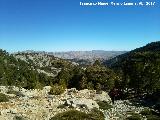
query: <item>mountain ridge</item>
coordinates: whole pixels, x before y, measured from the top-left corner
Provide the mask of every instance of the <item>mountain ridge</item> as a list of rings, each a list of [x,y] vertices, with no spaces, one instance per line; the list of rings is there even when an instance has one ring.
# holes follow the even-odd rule
[[[160,51],[160,41],[155,41],[157,42],[153,42],[149,43],[142,47],[140,47],[125,53],[117,56],[111,59],[104,61],[104,64],[109,67],[115,66],[116,64],[121,62],[131,56],[132,56],[132,54],[140,52],[156,52]]]
[[[27,51],[17,52],[13,54],[20,53],[42,53],[55,56],[56,57],[64,59],[76,59],[81,60],[81,59],[85,60],[94,61],[97,59],[103,60],[107,60],[112,58],[118,55],[126,53],[128,51],[110,51],[100,50],[84,51],[72,51],[52,52],[39,51],[29,50],[25,50]]]

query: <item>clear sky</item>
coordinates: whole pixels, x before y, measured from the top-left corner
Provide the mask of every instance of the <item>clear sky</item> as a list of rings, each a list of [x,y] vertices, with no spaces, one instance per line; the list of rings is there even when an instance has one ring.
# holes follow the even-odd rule
[[[40,51],[70,51],[70,50],[130,50],[144,45],[150,42],[160,40],[160,2],[158,0],[155,0],[156,3],[155,6],[145,7],[139,6],[130,7],[113,7],[113,6],[80,6],[80,1],[82,2],[96,2],[97,0],[0,0],[0,48],[7,50],[8,52],[22,51],[22,50],[40,50]],[[138,2],[142,0],[123,0],[127,2]],[[112,0],[98,0],[98,1],[108,2]],[[122,0],[113,0],[113,1],[121,2]]]

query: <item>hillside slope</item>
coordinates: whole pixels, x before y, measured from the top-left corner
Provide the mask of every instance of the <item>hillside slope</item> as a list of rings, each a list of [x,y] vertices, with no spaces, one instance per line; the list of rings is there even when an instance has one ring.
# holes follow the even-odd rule
[[[28,52],[29,53],[25,52],[26,53],[20,52],[22,53],[18,53],[14,54],[14,57],[18,59],[20,59],[26,62],[34,67],[34,69],[36,69],[39,73],[43,73],[49,76],[55,77],[61,70],[62,68],[74,66],[71,62],[58,58],[54,57],[53,55],[49,55],[45,53],[41,53],[35,52],[32,53]]]
[[[14,56],[7,53],[6,51],[0,50],[0,85],[13,85],[23,87],[28,89],[33,88],[35,88],[42,85],[46,85],[50,83],[51,77],[49,77],[43,73],[39,73],[32,64],[30,64],[24,61],[14,57]],[[43,84],[44,83],[46,84]]]
[[[136,49],[126,53],[120,55],[108,60],[104,61],[104,64],[112,68],[116,68],[114,67],[118,68],[116,67],[121,67],[122,63],[126,60],[130,58],[128,57],[130,57],[136,53],[140,53],[149,52],[156,53],[160,51],[160,41],[156,41],[158,42],[153,42],[148,44],[145,46],[138,48],[136,48]]]

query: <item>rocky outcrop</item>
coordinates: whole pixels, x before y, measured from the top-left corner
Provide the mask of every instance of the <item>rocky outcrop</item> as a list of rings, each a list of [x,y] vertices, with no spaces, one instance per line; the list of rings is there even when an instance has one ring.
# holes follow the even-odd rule
[[[27,120],[48,120],[56,114],[61,112],[71,110],[69,109],[74,109],[85,112],[89,112],[92,108],[96,108],[99,109],[99,107],[97,103],[97,100],[102,100],[109,101],[110,99],[106,92],[102,92],[102,94],[98,95],[95,90],[90,90],[86,89],[82,90],[79,91],[74,88],[70,89],[66,89],[64,93],[60,95],[50,95],[48,94],[51,88],[50,86],[46,86],[41,90],[36,89],[32,90],[27,90],[23,88],[13,87],[15,86],[11,87],[0,86],[0,88],[1,92],[5,94],[10,97],[10,98],[9,102],[1,102],[0,105],[0,112],[1,110],[0,120],[13,120],[16,118],[14,117],[19,117],[23,118]]]

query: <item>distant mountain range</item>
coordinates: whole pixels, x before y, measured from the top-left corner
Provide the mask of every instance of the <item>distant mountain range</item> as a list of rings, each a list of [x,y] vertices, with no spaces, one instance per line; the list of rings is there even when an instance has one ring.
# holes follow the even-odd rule
[[[106,59],[104,60],[110,59],[118,55],[120,55],[126,53],[126,51],[109,51],[97,50],[94,50],[90,51],[78,51],[62,52],[58,52],[50,53],[57,57],[59,57],[65,59],[80,59],[89,60],[102,59]]]
[[[103,60],[107,60],[115,57],[122,54],[126,53],[128,51],[108,51],[100,50],[84,51],[76,51],[60,52],[50,52],[38,51],[26,50],[28,51],[23,51],[23,53],[33,53],[35,52],[42,53],[55,56],[56,57],[66,59],[84,60],[86,60],[93,61],[97,59]]]

